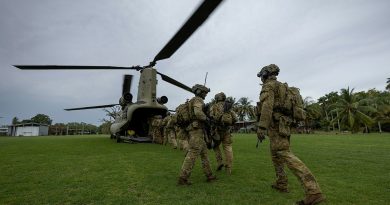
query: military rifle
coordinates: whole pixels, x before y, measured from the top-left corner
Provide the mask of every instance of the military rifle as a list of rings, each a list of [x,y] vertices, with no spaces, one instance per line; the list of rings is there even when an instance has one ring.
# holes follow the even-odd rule
[[[257,106],[255,108],[254,107],[255,111],[257,122],[260,120],[261,110],[261,103],[259,102],[257,102]],[[257,139],[256,148],[259,148],[259,144],[262,143],[263,140],[262,140],[257,136]],[[256,134],[257,134],[257,130],[256,129]],[[259,129],[258,127],[257,129]]]
[[[205,104],[203,111],[206,115],[206,120],[204,128],[204,139],[206,143],[208,149],[210,149],[214,148],[214,144],[212,135],[212,131],[213,121],[210,117],[209,109],[210,107],[210,103],[206,103],[208,104]]]

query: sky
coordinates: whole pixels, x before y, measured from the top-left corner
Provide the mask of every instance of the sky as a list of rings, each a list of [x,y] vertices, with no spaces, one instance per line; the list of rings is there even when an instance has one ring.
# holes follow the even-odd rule
[[[359,91],[371,89],[384,90],[390,73],[390,0],[330,0],[326,1],[314,0],[225,0],[202,26],[198,29],[172,57],[158,62],[155,69],[191,87],[197,83],[203,84],[208,71],[207,85],[211,90],[205,101],[207,102],[217,93],[222,91],[235,98],[248,97],[255,105],[261,89],[260,80],[256,75],[262,67],[273,63],[278,65],[281,70],[278,79],[300,89],[303,97],[310,97],[314,100],[330,92],[349,87]],[[102,109],[67,112],[63,108],[90,106],[117,103],[121,93],[123,74],[134,74],[131,92],[136,96],[139,73],[129,70],[111,71],[24,71],[16,69],[11,65],[99,65],[122,66],[147,65],[177,31],[202,1],[198,0],[118,0],[114,1],[96,0],[80,0],[76,1],[60,0],[0,0],[0,118],[0,124],[10,124],[12,118],[29,119],[39,113],[49,115],[54,123],[83,122],[99,125],[106,114]],[[190,93],[165,82],[158,76],[157,96],[166,95],[169,99],[167,106],[172,109],[192,96]]]

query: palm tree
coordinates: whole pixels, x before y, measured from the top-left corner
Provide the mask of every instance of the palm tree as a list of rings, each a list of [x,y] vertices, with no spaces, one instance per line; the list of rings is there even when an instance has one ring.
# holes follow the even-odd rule
[[[235,110],[234,110],[237,114],[240,121],[242,121],[248,119],[255,119],[255,115],[253,105],[251,105],[252,100],[251,102],[248,97],[243,97],[239,99],[237,103],[239,103],[235,106]]]
[[[390,112],[390,93],[388,92],[381,92],[374,89],[370,89],[372,90],[367,91],[367,95],[371,100],[372,98],[372,105],[376,110],[376,112],[370,114],[376,120],[378,127],[379,132],[381,133],[382,131],[381,126],[381,122],[386,122],[390,120],[390,118],[388,115]]]
[[[389,92],[390,90],[390,78],[387,78],[387,84],[386,88]]]
[[[353,93],[354,89],[350,90],[349,87],[346,89],[341,89],[340,99],[333,105],[334,109],[330,112],[334,112],[339,113],[335,120],[341,120],[342,123],[348,127],[350,131],[355,132],[359,129],[362,124],[366,126],[371,124],[375,121],[365,113],[375,112],[375,108],[374,108],[368,104],[369,99],[365,98],[359,99],[359,96]]]

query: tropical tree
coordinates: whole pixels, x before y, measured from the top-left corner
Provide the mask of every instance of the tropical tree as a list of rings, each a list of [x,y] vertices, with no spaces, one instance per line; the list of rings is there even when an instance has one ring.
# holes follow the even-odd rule
[[[103,122],[101,125],[100,125],[98,129],[99,131],[99,133],[106,134],[110,134],[110,127],[112,123],[108,121]]]
[[[107,115],[108,119],[103,118],[103,119],[100,120],[104,122],[109,122],[113,123],[117,117],[119,114],[120,116],[121,111],[121,107],[118,105],[113,107],[112,107],[109,109],[103,109],[106,113],[106,117]]]
[[[389,117],[390,111],[390,93],[388,92],[381,92],[374,89],[370,89],[372,90],[368,90],[366,94],[368,98],[372,99],[371,104],[376,110],[376,111],[372,113],[370,113],[374,120],[375,120],[378,127],[378,130],[381,134],[382,130],[381,126],[382,122],[389,122],[390,120],[390,115]]]
[[[365,113],[375,112],[375,108],[369,105],[367,98],[359,99],[357,95],[353,93],[354,89],[349,90],[349,86],[347,89],[341,89],[340,96],[339,100],[333,105],[333,110],[330,112],[339,113],[335,120],[340,120],[350,131],[354,132],[358,131],[361,125],[367,126],[373,124],[374,120]]]
[[[253,105],[251,105],[252,100],[251,102],[248,97],[243,97],[239,99],[236,106],[234,106],[235,111],[240,121],[247,120],[251,120],[255,119],[255,114]]]
[[[37,115],[31,118],[31,122],[42,124],[51,125],[52,123],[52,119],[49,119],[51,118],[47,115],[43,114],[37,114]]]
[[[331,92],[320,98],[319,97],[318,102],[321,107],[322,111],[322,115],[326,117],[321,119],[322,123],[321,124],[325,125],[327,131],[328,130],[329,131],[331,125],[333,132],[335,129],[335,124],[337,121],[338,128],[340,132],[340,124],[339,120],[334,120],[338,114],[337,112],[335,113],[331,112],[331,111],[338,100],[339,98],[339,96],[337,92]]]
[[[12,125],[15,125],[20,123],[18,118],[16,117],[15,116],[12,120]]]
[[[313,100],[312,99],[311,97],[306,97],[303,101],[303,105],[306,112],[306,118],[304,122],[305,125],[304,125],[306,132],[310,132],[311,129],[315,126],[317,119],[321,118],[321,106]]]
[[[67,126],[63,123],[56,123],[56,124],[49,126],[49,134],[52,135],[62,135],[66,134]]]

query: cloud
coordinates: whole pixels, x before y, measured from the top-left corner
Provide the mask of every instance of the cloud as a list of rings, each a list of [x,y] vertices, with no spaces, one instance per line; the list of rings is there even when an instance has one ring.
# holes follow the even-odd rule
[[[260,89],[260,82],[256,75],[260,68],[271,63],[277,63],[281,69],[279,79],[300,88],[302,95],[317,98],[329,92],[352,86],[358,91],[373,88],[380,90],[384,89],[389,67],[390,51],[389,1],[383,0],[367,1],[363,0],[349,1],[301,1],[287,2],[282,0],[270,1],[249,0],[245,1],[231,0],[223,3],[212,15],[171,58],[158,63],[156,69],[190,86],[196,83],[203,83],[206,72],[208,72],[207,85],[212,89],[205,101],[211,99],[217,92],[224,91],[228,96],[241,97],[249,97],[253,102],[257,101]],[[136,93],[138,75],[137,71],[19,71],[10,65],[17,64],[98,65],[127,66],[148,64],[194,10],[201,0],[102,1],[82,0],[77,2],[56,0],[40,0],[32,2],[25,0],[14,0],[0,2],[0,65],[1,69],[0,82],[0,115],[6,117],[2,122],[9,121],[13,117],[28,118],[38,113],[49,114],[57,122],[81,121],[97,124],[104,114],[101,110],[77,112],[64,112],[62,108],[116,103],[120,95],[123,74],[131,74],[135,76],[131,93]],[[163,81],[158,76],[158,96],[165,95],[169,98],[168,107],[172,109],[192,95]]]

